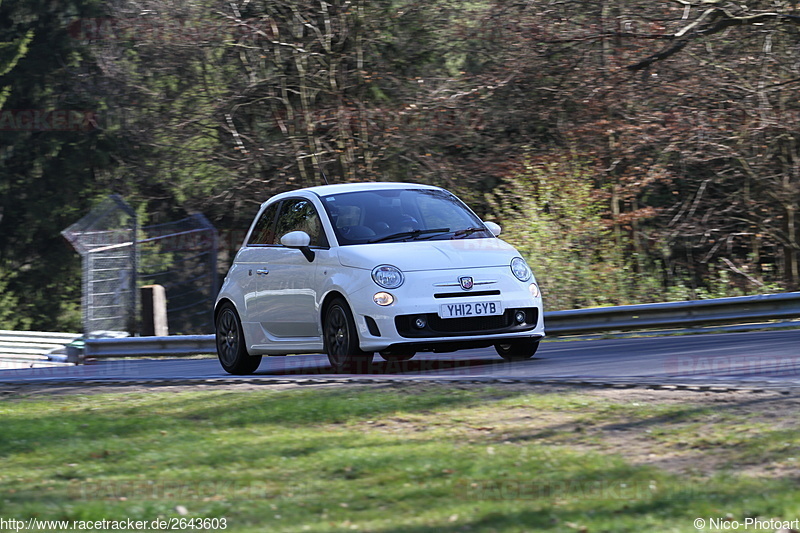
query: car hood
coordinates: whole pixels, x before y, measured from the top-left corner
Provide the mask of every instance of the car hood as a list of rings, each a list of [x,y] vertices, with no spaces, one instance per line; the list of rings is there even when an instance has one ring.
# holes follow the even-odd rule
[[[394,243],[379,243],[344,246],[338,248],[339,261],[344,266],[371,270],[379,264],[391,264],[405,272],[431,270],[474,268],[509,265],[513,257],[520,255],[515,248],[498,238],[467,239],[432,241],[418,241]]]

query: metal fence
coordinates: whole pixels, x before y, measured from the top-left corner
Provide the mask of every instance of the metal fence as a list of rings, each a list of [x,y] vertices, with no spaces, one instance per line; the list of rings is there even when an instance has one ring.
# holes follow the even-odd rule
[[[104,331],[121,331],[134,332],[136,328],[136,266],[137,252],[136,248],[137,222],[136,212],[117,195],[112,195],[100,203],[86,216],[61,233],[81,255],[83,264],[82,285],[82,303],[84,336],[89,337]]]
[[[181,335],[213,332],[211,309],[217,293],[217,258],[218,244],[216,230],[202,214],[194,214],[188,218],[164,224],[145,226],[141,229],[142,236],[138,242],[139,258],[138,278],[140,285],[156,284],[164,286],[166,292],[168,326],[170,331]]]
[[[86,338],[101,337],[111,332],[137,334],[139,320],[137,288],[149,284],[162,284],[166,288],[168,324],[171,331],[180,334],[208,333],[214,330],[209,310],[217,293],[217,234],[215,229],[203,215],[197,214],[175,222],[139,227],[135,211],[119,196],[113,195],[100,203],[86,216],[62,232],[64,236],[82,256],[83,268],[83,291],[82,302],[84,334]]]

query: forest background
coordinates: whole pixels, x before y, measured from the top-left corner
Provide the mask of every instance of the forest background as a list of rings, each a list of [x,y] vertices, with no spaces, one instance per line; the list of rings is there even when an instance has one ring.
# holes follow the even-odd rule
[[[800,196],[800,4],[784,0],[508,0],[0,0],[0,329],[80,330],[80,258],[59,233],[111,193],[120,194],[140,212],[141,223],[154,224],[201,212],[221,231],[223,273],[260,203],[276,192],[322,183],[322,170],[331,182],[404,181],[442,185],[459,195],[483,217],[503,225],[503,238],[520,248],[537,274],[549,310],[797,290],[800,285],[798,207]]]

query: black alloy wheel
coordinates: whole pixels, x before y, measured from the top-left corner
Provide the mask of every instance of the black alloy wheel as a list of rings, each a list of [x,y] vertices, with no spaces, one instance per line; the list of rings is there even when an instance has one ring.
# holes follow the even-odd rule
[[[336,373],[364,373],[369,370],[373,357],[373,353],[360,350],[354,319],[346,302],[340,298],[335,298],[327,307],[325,311],[323,328],[325,349],[331,365]]]
[[[234,375],[246,375],[251,374],[259,367],[262,356],[251,356],[247,351],[244,337],[239,316],[231,304],[225,302],[218,312],[215,324],[216,328],[216,345],[218,357],[222,367],[227,372]]]

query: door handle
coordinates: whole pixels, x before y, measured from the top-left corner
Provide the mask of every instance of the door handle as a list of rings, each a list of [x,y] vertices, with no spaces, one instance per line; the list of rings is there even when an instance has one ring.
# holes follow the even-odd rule
[[[266,275],[270,272],[269,271],[268,269],[259,269],[257,270],[256,271],[257,275]]]

